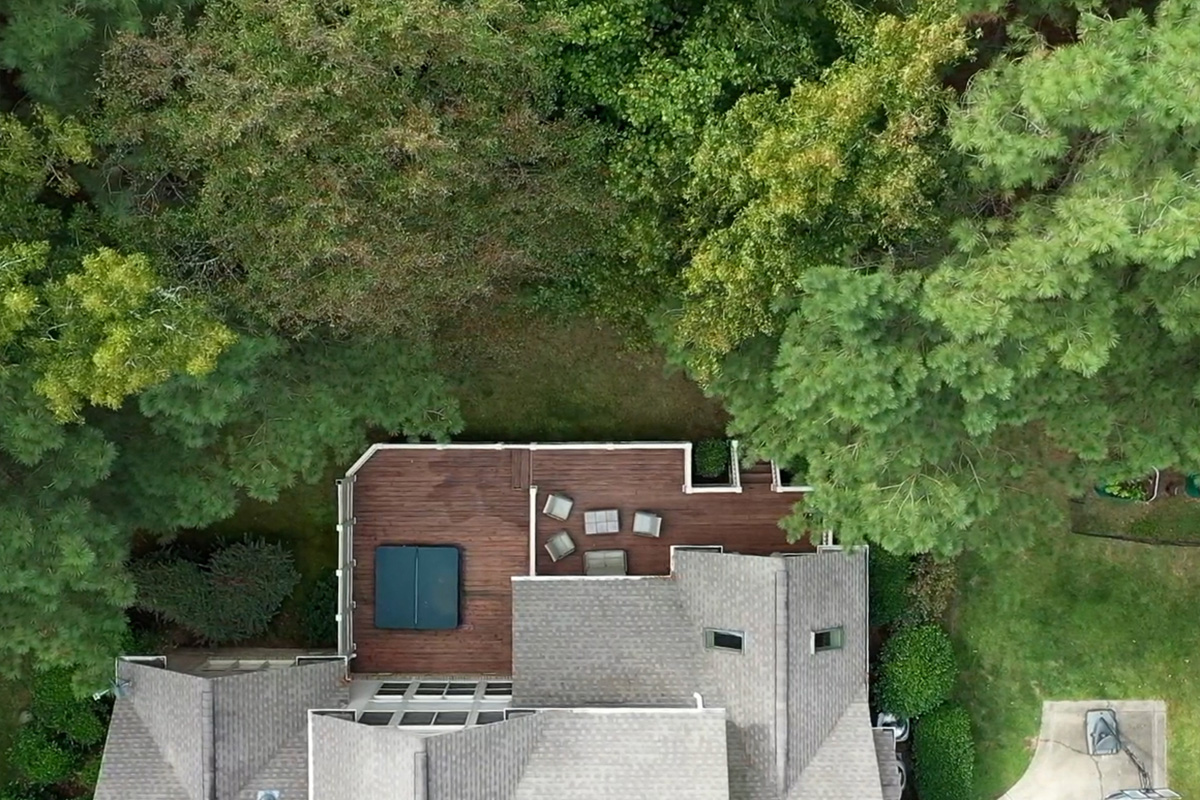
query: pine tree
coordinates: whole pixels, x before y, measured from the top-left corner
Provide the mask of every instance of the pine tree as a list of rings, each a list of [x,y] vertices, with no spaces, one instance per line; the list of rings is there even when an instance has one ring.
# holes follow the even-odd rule
[[[952,553],[966,546],[1018,545],[1063,520],[1060,491],[1081,492],[1098,479],[1138,478],[1157,466],[1193,470],[1200,461],[1200,436],[1194,426],[1200,370],[1194,356],[1200,334],[1200,237],[1193,222],[1200,210],[1200,192],[1192,178],[1200,132],[1200,5],[1192,0],[1164,0],[1152,22],[1137,10],[1122,19],[1081,18],[1078,44],[1033,52],[979,74],[950,125],[951,139],[972,163],[979,208],[996,212],[961,219],[953,228],[952,253],[931,267],[893,257],[870,258],[850,270],[836,265],[809,271],[797,285],[798,304],[777,337],[760,336],[726,359],[712,388],[727,398],[736,429],[751,449],[787,462],[804,456],[817,491],[806,505],[849,540],[871,538],[894,550]]]
[[[180,527],[204,527],[231,515],[243,496],[269,502],[296,482],[312,483],[323,478],[330,463],[352,460],[368,444],[367,431],[385,431],[394,436],[445,438],[461,429],[461,418],[427,352],[396,339],[314,340],[290,345],[279,340],[245,337],[222,356],[214,373],[200,377],[181,376],[144,392],[138,400],[143,417],[115,416],[101,423],[113,438],[125,442],[112,481],[105,485],[105,509],[137,528],[165,533]],[[123,501],[131,486],[143,501],[131,506]]]
[[[149,20],[160,14],[189,8],[199,0],[0,0],[0,15],[5,24],[0,27],[0,66],[15,71],[21,88],[37,102],[61,111],[80,112],[91,103],[95,76],[103,50],[117,31],[137,31]]]

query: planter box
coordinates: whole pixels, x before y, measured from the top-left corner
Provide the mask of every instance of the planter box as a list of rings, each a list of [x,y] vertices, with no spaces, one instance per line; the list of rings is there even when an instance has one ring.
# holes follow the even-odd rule
[[[737,440],[729,440],[729,456],[728,467],[724,475],[713,478],[701,477],[696,471],[694,453],[689,447],[687,465],[687,478],[685,486],[685,493],[703,493],[707,492],[718,493],[740,493],[742,490],[740,482],[739,445]]]

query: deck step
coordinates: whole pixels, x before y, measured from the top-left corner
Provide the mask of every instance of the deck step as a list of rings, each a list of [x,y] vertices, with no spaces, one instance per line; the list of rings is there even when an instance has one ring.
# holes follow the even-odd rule
[[[773,480],[771,467],[769,462],[758,462],[750,468],[742,470],[740,476],[742,485],[752,484],[771,484]]]
[[[531,450],[524,448],[510,450],[511,462],[511,481],[513,489],[528,489],[531,484]]]

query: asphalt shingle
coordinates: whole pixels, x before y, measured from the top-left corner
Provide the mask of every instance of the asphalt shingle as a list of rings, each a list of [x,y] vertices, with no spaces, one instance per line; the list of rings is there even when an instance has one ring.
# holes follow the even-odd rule
[[[96,791],[98,800],[181,800],[243,800],[256,795],[258,789],[280,789],[289,797],[307,796],[306,710],[342,706],[347,698],[341,661],[208,678],[122,661],[119,674],[127,683],[127,695],[116,700]]]
[[[394,727],[369,726],[321,715],[313,715],[311,733],[313,796],[319,800],[413,800],[419,796],[417,786],[425,781],[425,745],[428,740]]]

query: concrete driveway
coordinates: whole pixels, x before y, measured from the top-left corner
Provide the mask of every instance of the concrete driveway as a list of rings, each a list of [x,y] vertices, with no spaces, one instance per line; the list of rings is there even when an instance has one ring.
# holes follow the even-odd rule
[[[1098,800],[1120,790],[1142,788],[1138,769],[1126,753],[1093,757],[1088,755],[1085,726],[1085,713],[1090,709],[1109,708],[1116,711],[1120,736],[1149,775],[1153,789],[1167,787],[1166,736],[1166,707],[1163,701],[1096,701],[1044,702],[1040,732],[1032,762],[1022,777],[1000,800]]]

